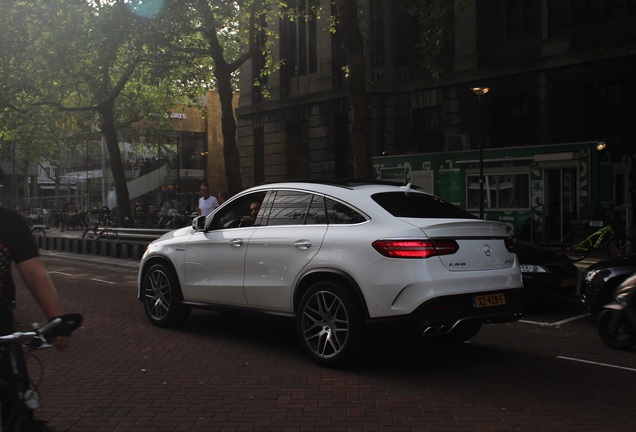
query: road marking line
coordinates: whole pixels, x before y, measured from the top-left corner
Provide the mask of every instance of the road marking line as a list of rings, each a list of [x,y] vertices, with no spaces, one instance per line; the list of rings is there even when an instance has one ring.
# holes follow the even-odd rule
[[[549,323],[533,321],[525,320],[520,320],[517,322],[543,326],[550,326],[551,324]]]
[[[519,320],[519,322],[524,323],[542,326],[557,326],[573,321],[591,316],[591,314],[589,313],[579,315],[559,321],[552,323],[541,322],[526,320]]]
[[[557,326],[563,324],[580,319],[590,316],[592,315],[590,313],[586,313],[574,317],[553,323],[551,325]]]
[[[50,271],[50,273],[54,274],[58,274],[68,276],[73,276],[73,275],[68,273],[57,271]]]
[[[104,283],[111,284],[115,284],[115,282],[105,280],[94,278],[90,278],[90,280]]]
[[[626,370],[634,372],[636,372],[636,368],[632,368],[621,366],[603,363],[591,361],[580,359],[562,356],[557,356],[557,358],[567,360],[584,363],[590,364],[607,367]]]

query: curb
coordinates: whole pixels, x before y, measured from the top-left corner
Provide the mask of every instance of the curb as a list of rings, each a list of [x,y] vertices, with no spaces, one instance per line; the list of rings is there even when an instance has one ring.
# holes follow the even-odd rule
[[[136,272],[139,268],[139,261],[128,260],[90,255],[85,255],[73,253],[54,251],[40,250],[40,256],[56,259],[60,259],[68,261],[76,261],[111,267],[115,267]]]

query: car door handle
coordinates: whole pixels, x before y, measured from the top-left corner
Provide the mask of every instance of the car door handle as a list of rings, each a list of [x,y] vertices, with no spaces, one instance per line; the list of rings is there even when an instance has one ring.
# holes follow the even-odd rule
[[[235,239],[230,240],[230,245],[234,247],[238,247],[242,246],[244,242],[243,239],[239,238],[235,238]]]
[[[309,249],[312,245],[311,241],[310,240],[302,239],[304,240],[299,240],[294,243],[294,245],[296,248],[303,249]]]

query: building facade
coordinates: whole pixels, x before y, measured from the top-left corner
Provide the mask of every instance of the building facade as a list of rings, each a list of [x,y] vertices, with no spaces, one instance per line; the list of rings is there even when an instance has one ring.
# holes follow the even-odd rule
[[[424,160],[438,160],[440,156],[473,151],[460,165],[461,200],[454,194],[450,199],[476,213],[470,185],[481,165],[487,179],[515,170],[528,175],[526,196],[534,197],[521,207],[493,208],[486,202],[485,219],[512,217],[511,232],[519,232],[526,221],[535,217],[542,240],[553,242],[565,233],[569,219],[578,217],[582,206],[598,205],[600,218],[618,220],[630,231],[633,218],[631,213],[634,145],[636,138],[636,28],[631,24],[636,16],[636,2],[621,0],[466,0],[455,9],[451,42],[437,59],[443,70],[436,79],[422,67],[423,56],[418,47],[419,24],[393,0],[364,0],[368,95],[372,118],[372,148],[374,171],[378,178],[395,175],[390,169],[410,166],[421,154],[437,154]],[[239,147],[245,185],[292,178],[348,177],[354,172],[350,141],[350,112],[343,69],[346,63],[337,34],[328,32],[328,15],[317,19],[290,21],[278,18],[272,26],[281,35],[272,55],[285,61],[279,70],[262,79],[259,74],[262,59],[256,58],[241,71],[241,100],[237,111]],[[449,187],[440,179],[448,177],[445,164],[415,169],[428,172],[428,188],[443,197]],[[607,146],[600,155],[604,174],[584,180],[588,152],[601,142]],[[611,179],[611,197],[585,191],[582,181],[598,181]],[[574,144],[571,158],[552,156],[534,158],[534,154],[570,153],[556,146]],[[479,85],[491,91],[479,97],[470,89]],[[475,150],[483,149],[481,164]],[[459,160],[459,156],[448,156],[448,161]],[[257,78],[263,86],[251,86]],[[561,203],[571,203],[566,212]],[[570,177],[574,183],[564,187]],[[269,92],[264,98],[263,85]]]
[[[190,106],[175,107],[173,111],[167,114],[173,130],[166,132],[158,131],[151,121],[137,123],[138,139],[133,142],[121,141],[120,147],[131,202],[146,201],[149,207],[159,209],[165,201],[179,201],[183,208],[189,207],[195,209],[198,202],[200,182],[206,181],[210,184],[211,192],[216,194],[227,189],[223,151],[220,105],[217,92],[209,92],[199,100],[200,107]],[[107,151],[97,132],[92,138],[74,139],[77,143],[58,156],[61,168],[49,167],[45,162],[25,161],[20,158],[19,149],[10,142],[0,163],[5,175],[4,184],[0,190],[0,203],[13,208],[43,208],[55,212],[66,208],[70,204],[89,209],[100,208],[103,204],[112,208],[117,204]],[[234,104],[238,107],[238,94],[234,99]],[[201,116],[201,108],[207,112],[206,116]]]

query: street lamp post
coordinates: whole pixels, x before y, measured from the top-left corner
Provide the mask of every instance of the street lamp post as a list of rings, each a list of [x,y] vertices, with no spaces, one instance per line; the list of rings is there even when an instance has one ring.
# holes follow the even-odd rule
[[[490,87],[472,87],[471,90],[478,98],[479,110],[479,215],[480,219],[484,219],[484,176],[483,135],[482,100],[481,102],[481,97],[490,91]]]

